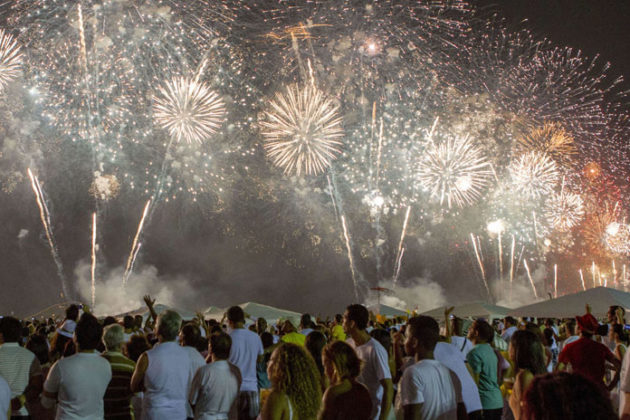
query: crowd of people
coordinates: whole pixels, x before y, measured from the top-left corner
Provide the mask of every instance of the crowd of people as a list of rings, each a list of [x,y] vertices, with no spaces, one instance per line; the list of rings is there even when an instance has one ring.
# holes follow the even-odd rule
[[[625,352],[628,341],[623,308],[613,306],[602,324],[589,312],[566,320],[542,319],[464,320],[451,315],[453,308],[446,308],[443,319],[417,315],[387,319],[370,313],[364,305],[352,304],[332,319],[314,319],[305,313],[297,326],[290,319],[278,320],[271,325],[262,317],[251,321],[240,306],[229,307],[222,320],[208,320],[201,314],[187,321],[172,309],[156,314],[153,300],[147,295],[148,316],[97,319],[84,305],[69,305],[63,320],[21,320],[11,317],[0,318],[0,419],[108,419],[297,420],[482,419],[487,420],[630,419],[630,352]]]

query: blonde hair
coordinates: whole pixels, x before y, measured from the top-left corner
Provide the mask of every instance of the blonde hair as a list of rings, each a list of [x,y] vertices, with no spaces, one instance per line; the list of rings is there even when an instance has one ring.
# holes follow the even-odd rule
[[[289,343],[283,343],[276,349],[272,355],[273,362],[270,373],[270,378],[274,390],[282,391],[287,394],[300,419],[316,418],[318,413],[322,397],[319,371],[312,356],[301,346]]]
[[[342,341],[335,341],[325,346],[322,352],[322,354],[327,361],[332,364],[339,379],[354,379],[359,375],[361,368],[361,362],[353,348],[348,344]]]

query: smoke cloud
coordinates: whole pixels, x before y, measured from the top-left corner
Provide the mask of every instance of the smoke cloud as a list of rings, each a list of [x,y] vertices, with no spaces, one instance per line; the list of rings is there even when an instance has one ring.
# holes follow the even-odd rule
[[[398,285],[394,286],[393,282],[381,282],[381,286],[393,291],[393,293],[381,296],[381,303],[388,306],[403,310],[413,310],[418,309],[420,312],[444,305],[446,304],[446,299],[445,292],[441,285],[426,278],[417,277],[407,280],[405,285]],[[372,305],[377,303],[377,295],[372,295],[366,304]]]

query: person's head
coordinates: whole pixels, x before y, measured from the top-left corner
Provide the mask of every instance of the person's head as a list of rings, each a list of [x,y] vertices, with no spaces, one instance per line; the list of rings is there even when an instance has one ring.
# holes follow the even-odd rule
[[[114,351],[119,352],[124,342],[124,332],[123,327],[118,324],[110,324],[104,328],[103,335],[103,342],[107,351]]]
[[[266,349],[274,345],[274,339],[272,334],[266,331],[260,334],[260,338],[263,346],[263,349]]]
[[[74,333],[74,337],[80,351],[85,351],[94,350],[98,347],[102,337],[103,329],[96,317],[88,313],[84,313],[79,320]]]
[[[619,324],[614,324],[609,327],[608,332],[608,336],[609,340],[618,343],[627,343],[628,337],[623,325]]]
[[[380,328],[375,328],[370,332],[370,336],[376,340],[384,347],[386,351],[390,352],[392,348],[392,339],[390,334],[387,330]]]
[[[260,335],[267,330],[268,326],[266,319],[262,317],[259,317],[256,321],[256,332]]]
[[[504,322],[505,328],[516,326],[516,321],[513,317],[509,316],[507,316],[506,318],[505,316]]]
[[[343,320],[343,316],[340,314],[336,314],[334,318],[334,322],[338,325],[341,325]]]
[[[576,316],[576,320],[580,333],[583,337],[590,338],[596,333],[599,327],[599,324],[596,318],[588,313],[582,316]]]
[[[617,317],[616,313],[620,310],[622,314],[622,318],[625,317],[625,309],[622,307],[617,305],[613,305],[611,306],[610,306],[608,311],[607,313],[607,317],[608,323],[616,324],[617,323]]]
[[[126,343],[125,348],[127,357],[132,360],[137,362],[141,354],[150,349],[149,343],[144,335],[131,335],[129,342]]]
[[[535,375],[546,373],[545,361],[545,357],[542,344],[538,335],[526,330],[518,330],[512,334],[509,346],[509,355],[516,369],[523,370],[527,370]]]
[[[172,310],[165,310],[158,316],[157,325],[157,334],[158,338],[162,341],[174,341],[177,337],[181,324],[182,320],[180,315],[176,312]]]
[[[300,321],[300,327],[303,329],[307,328],[311,328],[312,321],[311,318],[310,314],[306,313],[302,315]]]
[[[323,366],[321,358],[322,350],[326,344],[327,340],[324,334],[318,331],[311,331],[306,337],[305,342],[305,346],[315,361],[319,371],[323,375]]]
[[[22,326],[19,320],[13,317],[8,316],[1,319],[0,324],[0,331],[2,335],[3,342],[8,343],[20,342],[22,337]]]
[[[576,320],[574,319],[570,319],[565,322],[564,327],[565,325],[565,332],[568,336],[572,336],[576,335]]]
[[[242,308],[238,306],[233,306],[228,309],[227,313],[227,317],[228,321],[232,327],[239,325],[244,324],[245,318],[244,312]]]
[[[49,362],[49,351],[45,336],[37,335],[38,334],[30,336],[28,340],[25,347],[29,350],[35,354],[40,364],[43,365]]]
[[[361,368],[361,362],[353,348],[348,344],[342,341],[335,341],[323,347],[322,358],[325,372],[331,383],[337,383],[345,379],[354,380],[359,375]]]
[[[111,316],[107,316],[103,321],[103,327],[117,323],[117,321],[115,317]]]
[[[179,334],[181,342],[181,345],[186,346],[196,347],[201,337],[200,330],[198,326],[194,324],[189,322],[184,325],[181,329]]]
[[[221,333],[213,335],[210,337],[208,349],[210,354],[213,356],[213,361],[220,360],[225,360],[229,358],[232,342],[231,338],[228,334],[221,332]]]
[[[369,313],[366,307],[362,305],[358,304],[352,304],[347,307],[343,317],[343,328],[346,333],[351,333],[355,331],[362,331],[366,329],[369,321]]]
[[[77,320],[79,316],[79,310],[80,310],[79,306],[75,304],[71,304],[71,305],[67,307],[65,312],[66,316],[66,319],[70,320],[77,321]]]
[[[522,420],[579,420],[583,419],[600,420],[613,420],[618,418],[613,409],[610,398],[594,383],[580,375],[564,372],[559,372],[535,377],[523,397]]]
[[[469,330],[468,334],[468,338],[475,343],[491,343],[494,338],[494,331],[492,327],[486,321],[478,319],[474,321]]]
[[[142,315],[136,315],[134,318],[134,327],[137,329],[142,329],[143,323],[143,319]]]
[[[282,324],[282,333],[284,334],[288,334],[296,331],[295,327],[291,321],[287,319]]]
[[[123,318],[123,325],[125,330],[129,330],[133,329],[134,325],[134,318],[130,315],[125,315]]]
[[[407,325],[405,341],[405,350],[408,355],[417,355],[423,358],[429,356],[433,351],[439,339],[439,326],[436,320],[428,316],[417,316],[409,319]]]
[[[291,400],[291,404],[297,412],[299,418],[315,418],[318,413],[321,400],[321,394],[320,375],[312,356],[301,346],[289,343],[283,343],[272,353],[267,370],[268,375],[274,390],[285,392]]]

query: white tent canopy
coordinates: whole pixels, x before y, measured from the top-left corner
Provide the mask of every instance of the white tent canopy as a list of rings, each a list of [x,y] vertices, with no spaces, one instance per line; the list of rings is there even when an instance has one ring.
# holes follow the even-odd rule
[[[585,304],[590,304],[594,316],[600,318],[605,316],[610,306],[617,305],[630,310],[630,293],[628,293],[614,289],[605,287],[597,287],[588,290],[520,307],[510,311],[508,315],[519,317],[565,318],[568,318],[585,314]]]
[[[261,317],[266,319],[268,323],[275,323],[280,319],[284,320],[289,318],[296,326],[300,323],[301,314],[299,313],[274,307],[253,302],[247,302],[239,305],[245,313],[247,318],[254,320]],[[223,317],[223,315],[227,310],[227,308],[224,309],[212,308],[212,310],[206,312],[204,315],[208,318],[219,320]]]
[[[398,309],[387,305],[381,304],[377,304],[367,308],[374,313],[382,315],[387,317],[406,316],[409,314],[403,310]]]
[[[460,318],[476,318],[495,319],[504,317],[511,309],[504,307],[481,302],[475,302],[458,305],[450,305],[456,307],[451,314]],[[430,316],[438,320],[443,320],[445,310],[448,306],[440,306],[442,307],[435,308],[429,311],[422,313],[422,315]]]
[[[158,315],[165,310],[174,310],[185,320],[193,319],[197,315],[192,311],[183,310],[165,305],[161,304],[155,304],[154,309]],[[132,315],[130,316],[142,315],[145,320],[150,314],[148,309],[144,306],[135,310],[128,312],[116,315],[116,318],[121,318],[126,315]]]

